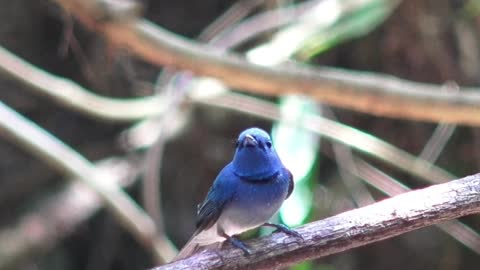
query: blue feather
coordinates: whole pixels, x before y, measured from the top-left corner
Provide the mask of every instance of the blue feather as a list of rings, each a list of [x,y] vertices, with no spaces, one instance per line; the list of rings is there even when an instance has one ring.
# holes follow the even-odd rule
[[[238,240],[233,237],[235,235],[262,225],[274,226],[284,232],[298,236],[298,234],[282,226],[266,223],[278,210],[283,202],[291,193],[293,189],[293,182],[292,175],[283,165],[274,148],[269,135],[264,130],[257,128],[251,128],[244,131],[239,135],[233,160],[223,168],[215,180],[203,203],[199,207],[196,225],[197,229],[190,240],[177,256],[176,260],[186,257],[195,252],[199,247],[226,240],[248,253],[248,248]]]

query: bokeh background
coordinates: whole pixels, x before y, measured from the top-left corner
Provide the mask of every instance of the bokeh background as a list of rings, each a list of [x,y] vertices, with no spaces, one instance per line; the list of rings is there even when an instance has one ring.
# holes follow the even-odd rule
[[[439,179],[420,179],[413,166],[399,169],[399,158],[406,150],[410,166],[419,157],[450,173],[451,179],[479,172],[480,165],[480,133],[478,128],[384,118],[319,104],[302,97],[285,97],[241,96],[239,101],[273,105],[284,113],[284,119],[303,121],[306,114],[325,117],[354,129],[351,145],[346,146],[329,138],[285,124],[283,120],[269,120],[245,109],[231,110],[199,102],[191,102],[187,97],[191,92],[214,88],[220,91],[231,91],[208,80],[196,79],[191,75],[151,65],[127,51],[116,48],[101,36],[65,13],[56,1],[0,0],[0,44],[15,55],[56,76],[68,78],[101,96],[119,98],[131,98],[161,94],[174,101],[164,115],[131,121],[113,121],[86,114],[39,93],[5,73],[0,73],[0,100],[59,139],[92,162],[119,159],[129,162],[125,191],[140,205],[146,209],[175,246],[182,247],[194,229],[195,206],[202,201],[218,171],[231,159],[237,134],[246,127],[257,126],[271,131],[277,150],[297,178],[297,190],[275,219],[291,226],[295,226],[368,204],[409,188],[424,187]],[[259,1],[206,0],[149,1],[143,0],[143,17],[179,35],[208,42],[222,50],[231,40],[240,39],[230,49],[246,56],[249,60],[266,65],[287,65],[291,61],[358,71],[369,71],[415,81],[437,84],[440,91],[457,91],[459,86],[478,86],[480,82],[480,0],[328,0],[312,1],[269,0]],[[81,207],[70,209],[61,195],[71,186],[70,177],[51,166],[45,160],[22,147],[9,136],[0,136],[0,269],[145,269],[157,263],[149,249],[128,232],[111,212],[101,206],[85,215]],[[455,227],[457,234],[430,227],[377,243],[295,266],[290,269],[346,270],[351,269],[477,269],[480,262],[480,220],[476,215],[461,219],[464,225]],[[386,155],[384,143],[372,150],[359,150],[370,142],[368,134],[394,146],[394,155]],[[58,220],[48,237],[42,238],[42,216]],[[259,27],[281,19],[286,22],[258,34]],[[270,231],[249,232],[246,237],[265,234]],[[145,121],[153,125],[143,129],[137,127]],[[233,34],[241,26],[243,38]],[[258,18],[270,13],[271,18],[262,21]]]

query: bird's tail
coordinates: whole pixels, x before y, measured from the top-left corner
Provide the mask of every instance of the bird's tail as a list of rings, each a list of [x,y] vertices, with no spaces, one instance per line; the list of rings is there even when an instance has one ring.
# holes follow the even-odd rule
[[[173,259],[172,261],[175,261],[183,259],[192,255],[197,252],[200,248],[200,246],[197,240],[196,241],[196,236],[193,236],[184,246],[179,252]]]
[[[220,247],[223,241],[220,241],[223,239],[217,237],[211,238],[209,232],[204,231],[200,232],[196,232],[192,237],[184,246],[175,257],[172,261],[180,260],[188,257],[207,248]]]

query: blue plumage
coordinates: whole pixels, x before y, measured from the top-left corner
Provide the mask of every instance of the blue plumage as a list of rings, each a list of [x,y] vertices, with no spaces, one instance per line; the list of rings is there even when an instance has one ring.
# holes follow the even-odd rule
[[[293,189],[293,179],[291,173],[285,168],[274,149],[269,135],[264,131],[258,128],[251,128],[244,131],[239,135],[236,145],[236,150],[233,160],[223,168],[215,180],[205,200],[199,207],[196,224],[197,228],[193,236],[177,256],[176,260],[187,257],[196,251],[198,247],[209,245],[213,243],[227,240],[235,246],[241,249],[248,255],[249,249],[233,236],[262,225],[275,227],[283,232],[299,236],[296,232],[290,230],[284,226],[266,223],[278,210],[285,199],[289,196]]]

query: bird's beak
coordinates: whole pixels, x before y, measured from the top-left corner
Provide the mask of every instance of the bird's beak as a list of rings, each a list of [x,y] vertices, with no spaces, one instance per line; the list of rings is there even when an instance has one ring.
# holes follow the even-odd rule
[[[257,145],[257,142],[255,138],[251,135],[247,134],[247,136],[246,134],[243,142],[243,146],[253,146]]]

